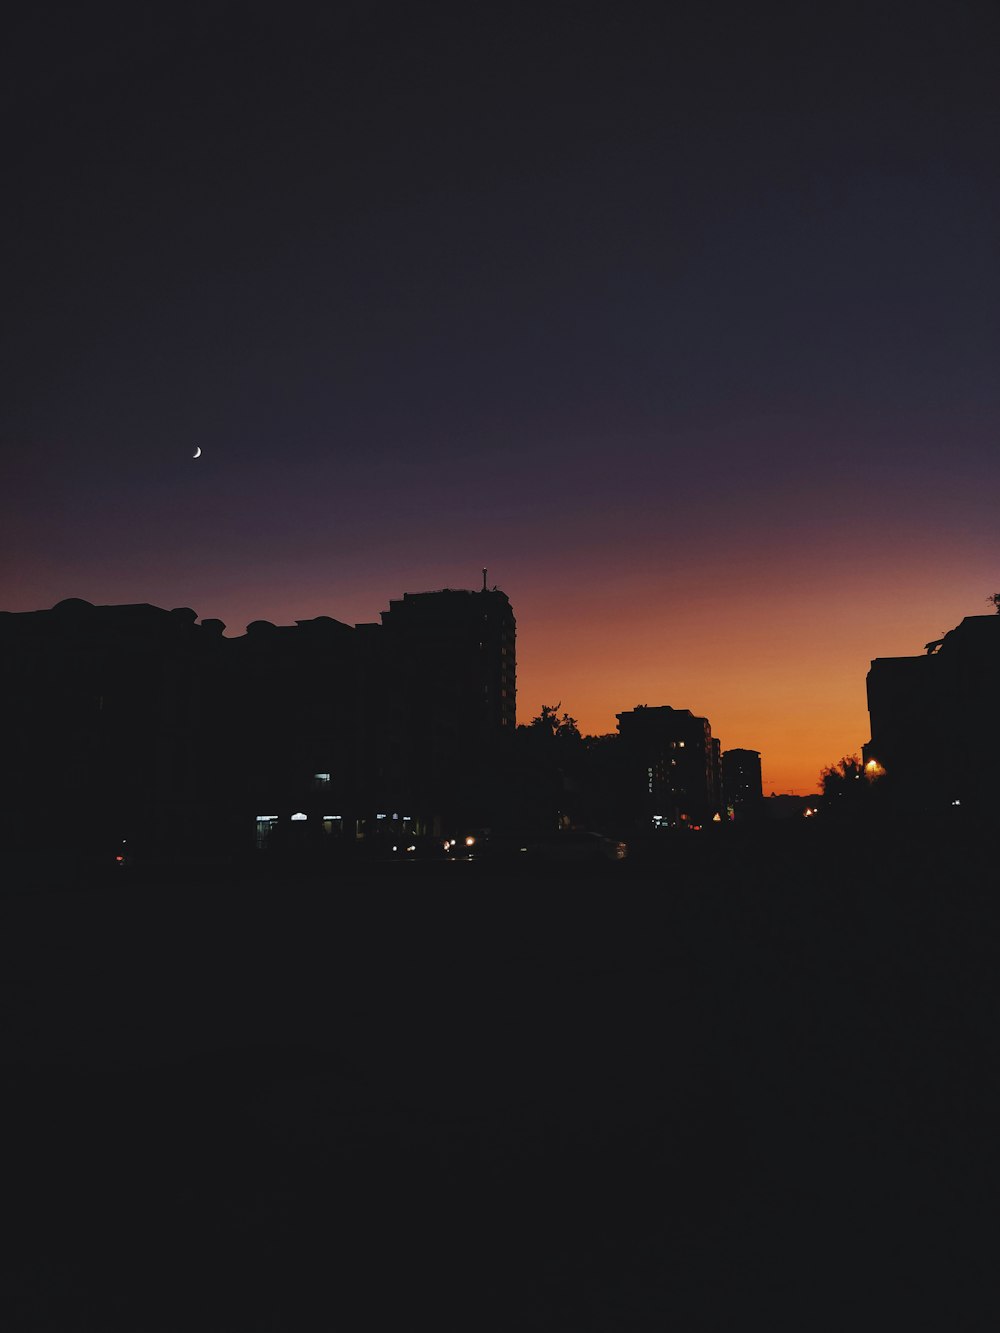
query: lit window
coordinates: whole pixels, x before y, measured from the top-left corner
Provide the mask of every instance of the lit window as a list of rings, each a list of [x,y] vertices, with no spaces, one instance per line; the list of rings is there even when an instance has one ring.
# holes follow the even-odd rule
[[[303,812],[298,812],[291,815],[291,821],[297,822],[307,821],[307,815]]]
[[[331,774],[328,772],[318,772],[314,774],[314,781],[318,784],[328,784],[331,779]]]

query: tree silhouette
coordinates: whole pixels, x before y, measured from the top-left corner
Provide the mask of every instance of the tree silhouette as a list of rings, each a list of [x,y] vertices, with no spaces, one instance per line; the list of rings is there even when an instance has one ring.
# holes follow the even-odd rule
[[[832,815],[850,818],[871,818],[880,816],[886,809],[887,792],[884,784],[885,770],[876,760],[870,760],[867,765],[855,754],[851,754],[822,770],[820,780],[825,800],[825,811]]]
[[[554,705],[543,704],[538,715],[516,730],[517,785],[524,819],[552,829],[567,818],[575,822],[581,803],[580,792],[586,755],[586,748],[576,720],[566,712],[560,713],[561,703]]]
[[[852,754],[821,770],[820,781],[824,796],[837,800],[856,799],[865,786],[863,765],[861,760],[856,754]]]
[[[564,712],[560,718],[559,713],[561,703],[554,705],[542,704],[540,713],[529,722],[528,729],[564,743],[573,743],[582,739],[576,719]]]

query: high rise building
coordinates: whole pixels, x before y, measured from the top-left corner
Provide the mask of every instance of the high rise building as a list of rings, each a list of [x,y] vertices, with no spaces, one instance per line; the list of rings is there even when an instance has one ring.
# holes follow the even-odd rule
[[[516,700],[516,621],[506,594],[484,588],[480,591],[446,590],[405,595],[382,613],[379,651],[384,699],[385,772],[395,800],[416,804],[440,817],[448,810],[472,818],[485,816],[499,754],[514,735]]]
[[[496,734],[515,725],[516,670],[515,649],[516,622],[509,600],[502,591],[484,589],[480,591],[452,590],[404,594],[403,598],[390,601],[389,610],[381,614],[387,657],[400,671],[419,711],[457,715],[462,726],[482,734]]]
[[[666,828],[680,824],[702,824],[718,813],[721,802],[717,743],[713,739],[709,722],[685,709],[640,706],[617,715],[619,732],[635,805],[649,822]]]
[[[760,753],[751,749],[735,748],[724,752],[721,757],[722,777],[725,803],[735,810],[758,802],[763,798],[761,760]]]

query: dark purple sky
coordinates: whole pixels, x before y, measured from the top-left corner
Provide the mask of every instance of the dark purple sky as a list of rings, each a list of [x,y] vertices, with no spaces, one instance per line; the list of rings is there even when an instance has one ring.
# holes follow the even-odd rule
[[[730,745],[787,754],[782,708],[831,723],[775,781],[792,786],[865,739],[864,674],[869,656],[911,651],[983,605],[997,581],[1000,126],[993,4],[741,5],[326,5],[323,9],[212,4],[32,7],[7,31],[2,90],[6,133],[3,358],[3,609],[35,609],[67,596],[190,605],[240,631],[247,620],[323,614],[369,620],[405,589],[475,585],[484,562],[519,616],[521,717],[558,698],[592,730],[612,730],[615,711],[646,701],[705,712]],[[800,700],[758,642],[783,644],[781,661],[820,687]]]

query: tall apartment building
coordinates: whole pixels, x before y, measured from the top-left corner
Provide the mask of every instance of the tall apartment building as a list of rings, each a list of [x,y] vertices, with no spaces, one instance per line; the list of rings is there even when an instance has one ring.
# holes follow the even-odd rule
[[[403,598],[390,601],[389,610],[381,614],[387,656],[425,707],[440,711],[447,701],[448,710],[460,707],[463,725],[488,735],[515,725],[515,619],[509,600],[502,591],[484,589],[480,591],[452,590],[404,594]]]
[[[379,655],[384,709],[380,740],[383,750],[383,770],[393,801],[419,805],[439,818],[451,810],[473,820],[485,814],[499,754],[514,735],[516,701],[516,623],[509,600],[502,591],[484,589],[480,591],[454,590],[406,594],[382,613]]]
[[[718,742],[714,740],[708,720],[694,715],[687,709],[639,706],[617,716],[628,779],[636,805],[649,822],[668,827],[680,824],[703,824],[721,810],[721,789]]]
[[[721,759],[722,779],[725,804],[736,810],[759,802],[763,799],[761,760],[760,753],[751,749],[735,748],[723,752]]]

